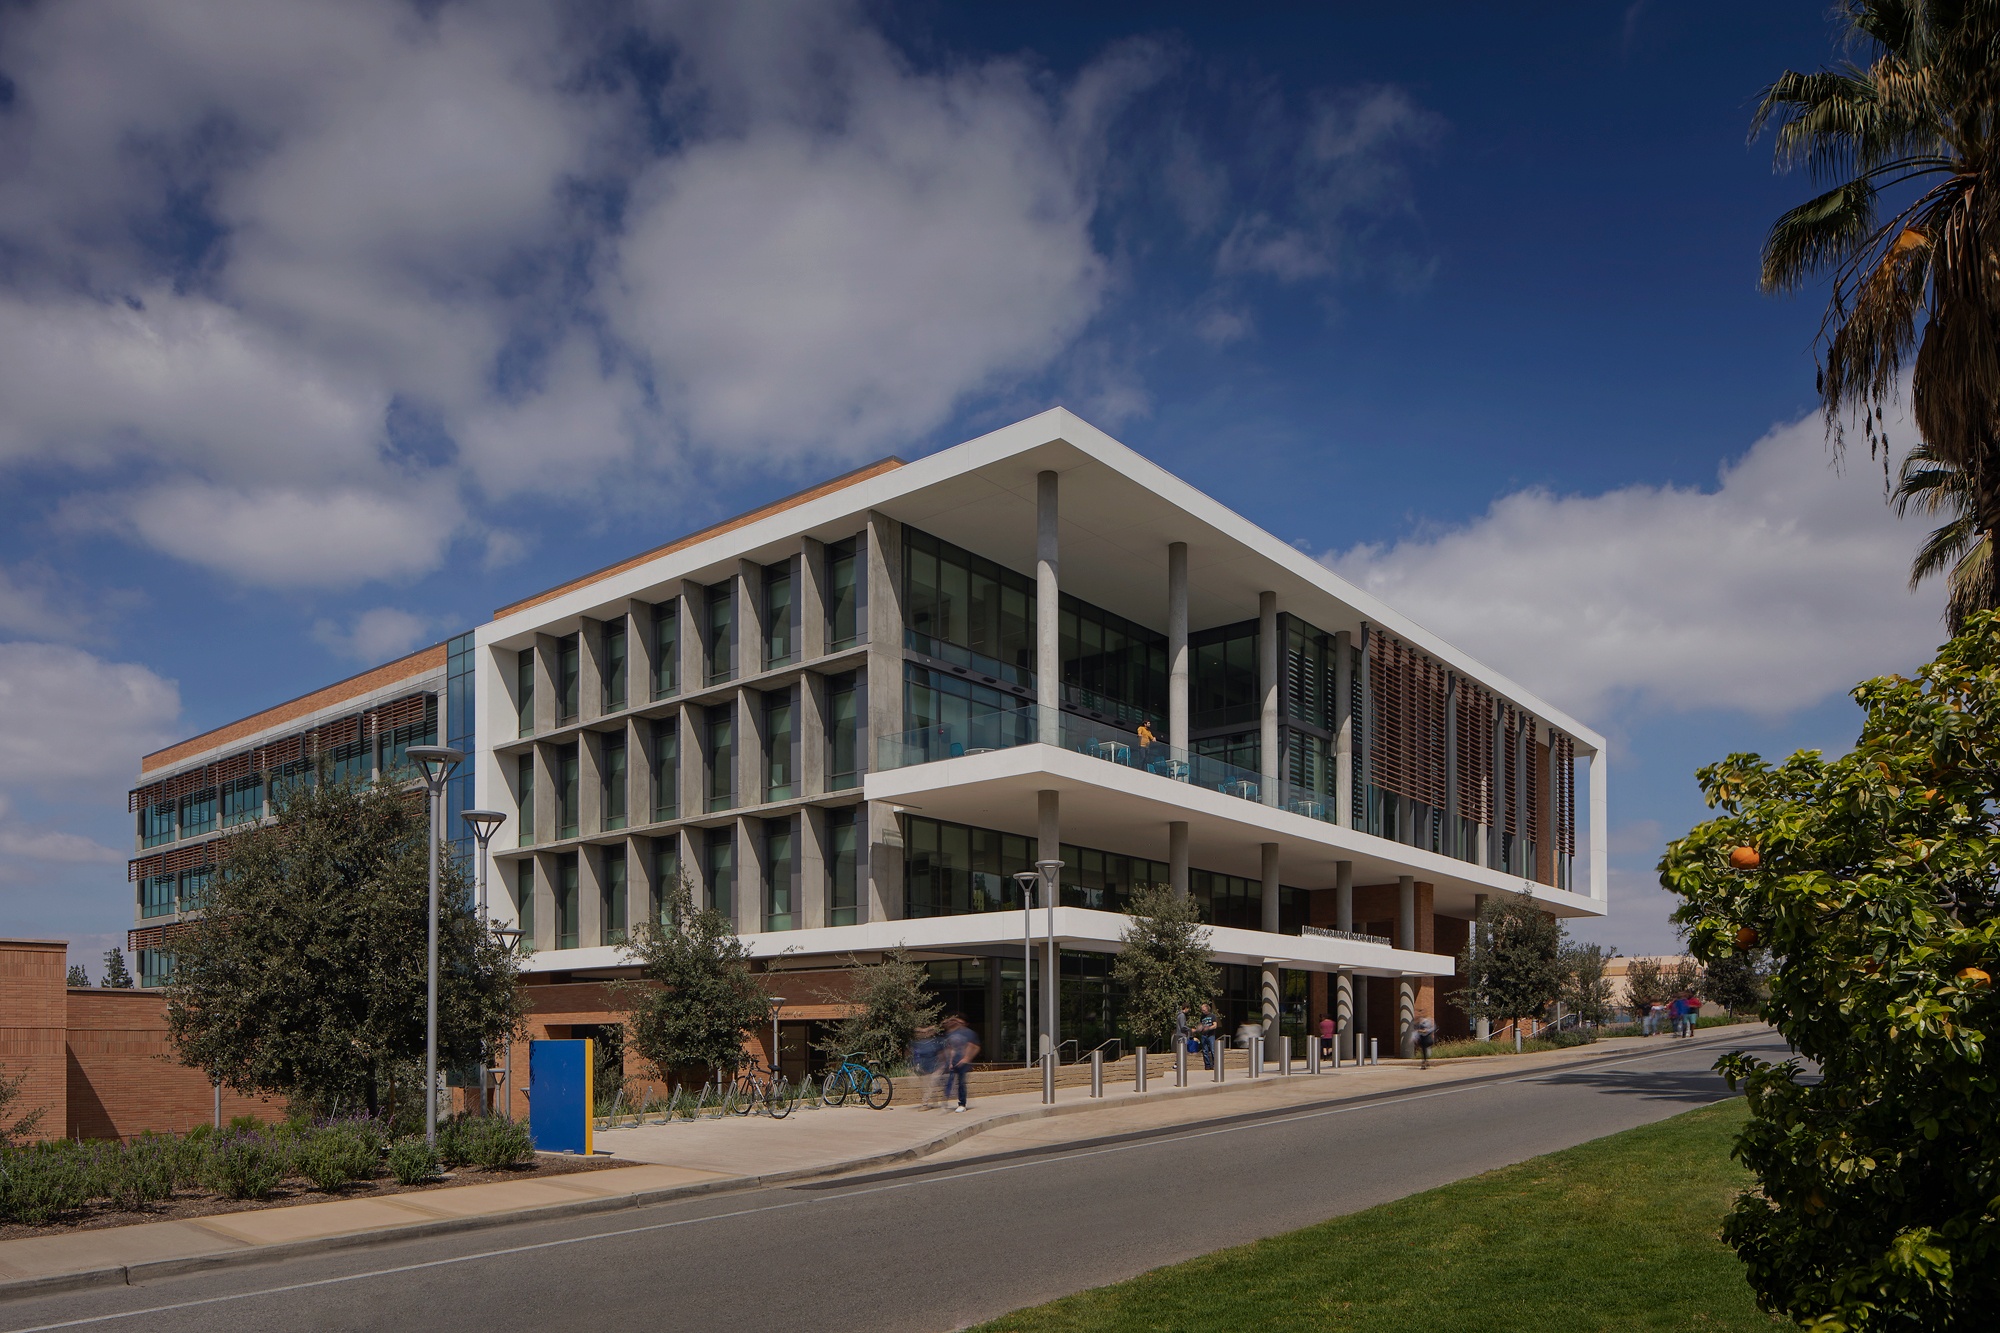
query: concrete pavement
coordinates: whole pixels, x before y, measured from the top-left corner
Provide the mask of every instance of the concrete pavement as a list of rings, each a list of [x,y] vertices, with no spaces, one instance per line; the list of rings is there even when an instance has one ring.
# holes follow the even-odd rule
[[[1267,1077],[1178,1089],[1156,1076],[1146,1095],[1121,1087],[1099,1101],[1070,1090],[1051,1108],[1032,1093],[990,1098],[965,1115],[921,1111],[907,1105],[879,1113],[853,1107],[799,1112],[777,1123],[760,1116],[600,1131],[600,1147],[643,1166],[532,1181],[504,1182],[0,1242],[0,1298],[148,1281],[226,1265],[292,1259],[342,1248],[384,1244],[520,1222],[540,1222],[889,1168],[923,1159],[923,1170],[941,1170],[967,1161],[1168,1134],[1189,1127],[1279,1117],[1312,1107],[1361,1106],[1430,1089],[1464,1088],[1590,1068],[1679,1049],[1706,1065],[1718,1048],[1771,1037],[1761,1026],[1706,1031],[1692,1042],[1629,1038],[1559,1052],[1438,1062],[1428,1072],[1400,1062],[1313,1076]]]

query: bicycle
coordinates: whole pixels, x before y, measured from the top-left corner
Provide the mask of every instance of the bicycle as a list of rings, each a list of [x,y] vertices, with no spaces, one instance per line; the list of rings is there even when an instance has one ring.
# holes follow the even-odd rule
[[[828,1076],[823,1087],[823,1098],[828,1105],[841,1106],[850,1094],[872,1109],[886,1109],[893,1097],[893,1084],[889,1078],[877,1072],[859,1059],[859,1052],[842,1057],[842,1064]]]
[[[759,1105],[774,1119],[784,1119],[793,1109],[792,1097],[781,1074],[771,1074],[761,1060],[751,1057],[745,1070],[739,1074],[736,1084],[737,1100],[733,1108],[737,1115],[747,1115]]]

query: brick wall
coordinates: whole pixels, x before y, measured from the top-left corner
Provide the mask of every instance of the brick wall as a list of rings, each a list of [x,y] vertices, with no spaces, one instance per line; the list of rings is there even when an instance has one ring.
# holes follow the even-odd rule
[[[64,1137],[67,1105],[64,1060],[66,942],[56,941],[0,940],[0,1076],[26,1079],[8,1117],[9,1121],[37,1109],[44,1111],[36,1137]]]
[[[178,1062],[167,1036],[166,997],[157,991],[78,989],[67,991],[67,1134],[79,1138],[131,1137],[145,1131],[180,1132],[212,1121],[215,1111],[214,1089],[205,1075]],[[283,1102],[243,1096],[224,1088],[220,1104],[224,1120],[246,1113],[268,1120],[285,1115]]]

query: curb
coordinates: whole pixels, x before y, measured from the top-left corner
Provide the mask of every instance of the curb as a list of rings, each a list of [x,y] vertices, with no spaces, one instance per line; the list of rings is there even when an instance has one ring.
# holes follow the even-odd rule
[[[1015,1158],[1162,1137],[1192,1129],[1253,1122],[1341,1104],[1366,1105],[1407,1095],[1412,1089],[1401,1088],[1349,1096],[1337,1096],[1076,1141],[1055,1148],[1036,1147],[884,1172],[853,1180],[826,1178],[919,1160],[987,1130],[1022,1122],[1104,1109],[1130,1103],[1092,1100],[1029,1108],[983,1118],[910,1147],[831,1164],[754,1176],[737,1176],[622,1195],[542,1205],[503,1213],[396,1224],[368,1231],[73,1272],[0,1281],[0,1301],[138,1283],[219,1268],[243,1266],[513,1225],[615,1212],[709,1195],[812,1182],[811,1189],[830,1189],[867,1180],[896,1178]],[[1450,1086],[1467,1087],[1605,1064],[1634,1057],[1636,1049],[1528,1069],[1504,1070],[1449,1080]],[[1246,1079],[1185,1092],[1189,1098],[1240,1089],[1252,1080]],[[1698,1036],[1690,1039],[1705,1047],[1711,1043]]]

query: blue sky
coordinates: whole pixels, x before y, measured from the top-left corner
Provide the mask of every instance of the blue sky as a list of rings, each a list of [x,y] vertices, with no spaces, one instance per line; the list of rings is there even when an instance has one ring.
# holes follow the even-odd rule
[[[1662,842],[1700,816],[1691,769],[1730,750],[1844,745],[1855,727],[1848,685],[1920,661],[1939,638],[1936,593],[1906,594],[1901,571],[1920,534],[1885,511],[1878,462],[1831,467],[1811,396],[1819,293],[1773,300],[1754,286],[1761,233],[1807,187],[1744,138],[1756,91],[1780,70],[1828,61],[1835,40],[1823,4],[1441,5],[1387,17],[1349,6],[806,4],[145,3],[76,0],[0,10],[0,694],[15,722],[0,740],[0,933],[71,937],[92,960],[130,924],[124,796],[140,753],[471,625],[504,602],[875,456],[916,456],[1061,402],[1600,728],[1613,740],[1614,916],[1583,932],[1634,953],[1675,946],[1650,869]]]

